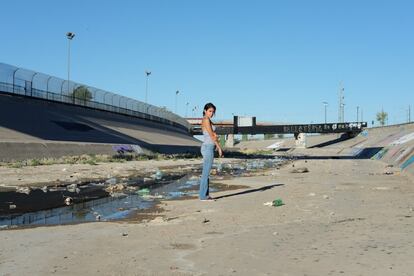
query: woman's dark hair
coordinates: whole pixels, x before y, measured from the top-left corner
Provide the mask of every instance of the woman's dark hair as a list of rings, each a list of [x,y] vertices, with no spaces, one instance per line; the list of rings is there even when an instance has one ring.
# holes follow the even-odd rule
[[[203,117],[205,114],[205,110],[206,112],[209,108],[213,108],[215,113],[216,109],[216,108],[214,104],[212,103],[207,103],[204,107],[203,112]]]

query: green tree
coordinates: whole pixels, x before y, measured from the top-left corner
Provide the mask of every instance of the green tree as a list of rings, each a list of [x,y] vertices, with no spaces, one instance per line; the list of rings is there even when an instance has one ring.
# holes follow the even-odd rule
[[[69,95],[73,98],[73,102],[75,102],[75,100],[79,100],[84,102],[85,103],[87,102],[85,101],[90,101],[92,98],[92,94],[86,86],[82,85],[78,87]]]
[[[377,113],[376,116],[376,120],[381,124],[379,125],[384,126],[386,121],[387,121],[388,117],[388,113],[383,111],[382,109],[382,111]]]

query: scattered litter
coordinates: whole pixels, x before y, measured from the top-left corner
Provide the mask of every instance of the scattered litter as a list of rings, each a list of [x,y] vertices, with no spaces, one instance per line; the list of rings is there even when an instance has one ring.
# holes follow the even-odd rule
[[[155,195],[146,194],[142,195],[142,198],[147,199],[161,199],[164,197],[161,195]]]
[[[63,168],[62,171],[65,172],[67,171],[67,168]]]
[[[386,171],[385,173],[384,171],[384,175],[393,175],[394,173],[390,171]]]
[[[263,203],[264,206],[271,206],[274,204],[270,201],[268,202]]]
[[[274,236],[278,235],[278,232],[273,232],[273,235],[276,235]]]
[[[122,233],[123,238],[124,237],[127,237],[128,235],[128,233],[124,233],[126,232]]]
[[[324,200],[325,199],[329,199],[329,196],[327,195],[323,195]]]
[[[17,189],[16,187],[16,192],[21,193],[22,193],[29,195],[31,191],[32,190],[28,187],[18,187]]]
[[[41,190],[45,193],[49,192],[48,191],[48,187],[46,186],[42,187]]]
[[[151,178],[157,180],[161,180],[163,178],[163,174],[158,168],[156,172],[156,173],[152,175],[151,174]]]
[[[96,221],[100,221],[101,219],[101,215],[98,215],[95,217]]]
[[[150,191],[148,188],[144,188],[139,190],[138,189],[137,194],[141,196],[147,195],[151,192]]]
[[[307,173],[309,172],[308,168],[304,167],[299,167],[301,168],[297,168],[290,171],[292,173]]]
[[[272,202],[272,206],[278,207],[284,205],[285,205],[282,200],[283,199],[278,198],[280,199],[276,199]]]
[[[77,184],[73,184],[69,185],[66,187],[67,191],[74,193],[76,192],[77,188]]]
[[[14,204],[10,204],[9,207],[10,210],[16,209],[18,207]]]
[[[111,193],[123,191],[126,187],[126,185],[119,183],[120,184],[112,185],[111,185],[104,190],[108,192]]]
[[[210,220],[206,219],[205,217],[204,220],[201,222],[205,224],[206,223],[210,222]]]
[[[74,200],[70,197],[67,197],[64,201],[66,205],[71,205],[73,201]]]
[[[316,195],[315,193],[309,193],[308,196],[312,196],[312,197]]]
[[[117,192],[110,193],[110,196],[116,198],[126,197],[127,195],[123,193],[118,192]]]

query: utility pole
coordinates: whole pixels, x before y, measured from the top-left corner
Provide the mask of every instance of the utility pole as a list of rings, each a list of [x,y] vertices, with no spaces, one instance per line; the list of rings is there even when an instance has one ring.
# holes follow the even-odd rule
[[[409,104],[408,109],[408,121],[410,124],[411,120],[411,107]]]

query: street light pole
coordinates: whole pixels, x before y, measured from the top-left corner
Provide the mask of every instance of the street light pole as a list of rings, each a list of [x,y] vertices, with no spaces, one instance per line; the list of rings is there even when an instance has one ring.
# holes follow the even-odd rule
[[[357,118],[356,116],[357,120],[355,121],[359,122],[359,106],[357,106]]]
[[[185,116],[187,119],[188,115],[188,110],[189,102],[186,103],[186,109]]]
[[[324,111],[325,125],[327,122],[327,110],[328,102],[325,101],[323,102],[324,106]]]
[[[68,85],[67,83],[68,89],[68,97],[70,94],[70,60],[71,46],[71,42],[74,37],[75,37],[75,33],[71,32],[67,32],[66,35],[66,36],[68,40]],[[75,99],[74,95],[72,95],[73,99],[73,103],[75,103]]]
[[[175,112],[177,115],[177,102],[179,91],[178,89],[175,93],[176,97],[175,95]]]
[[[146,70],[145,72],[146,76],[146,82],[145,97],[145,103],[148,103],[148,81],[150,74],[151,76],[151,71]]]

